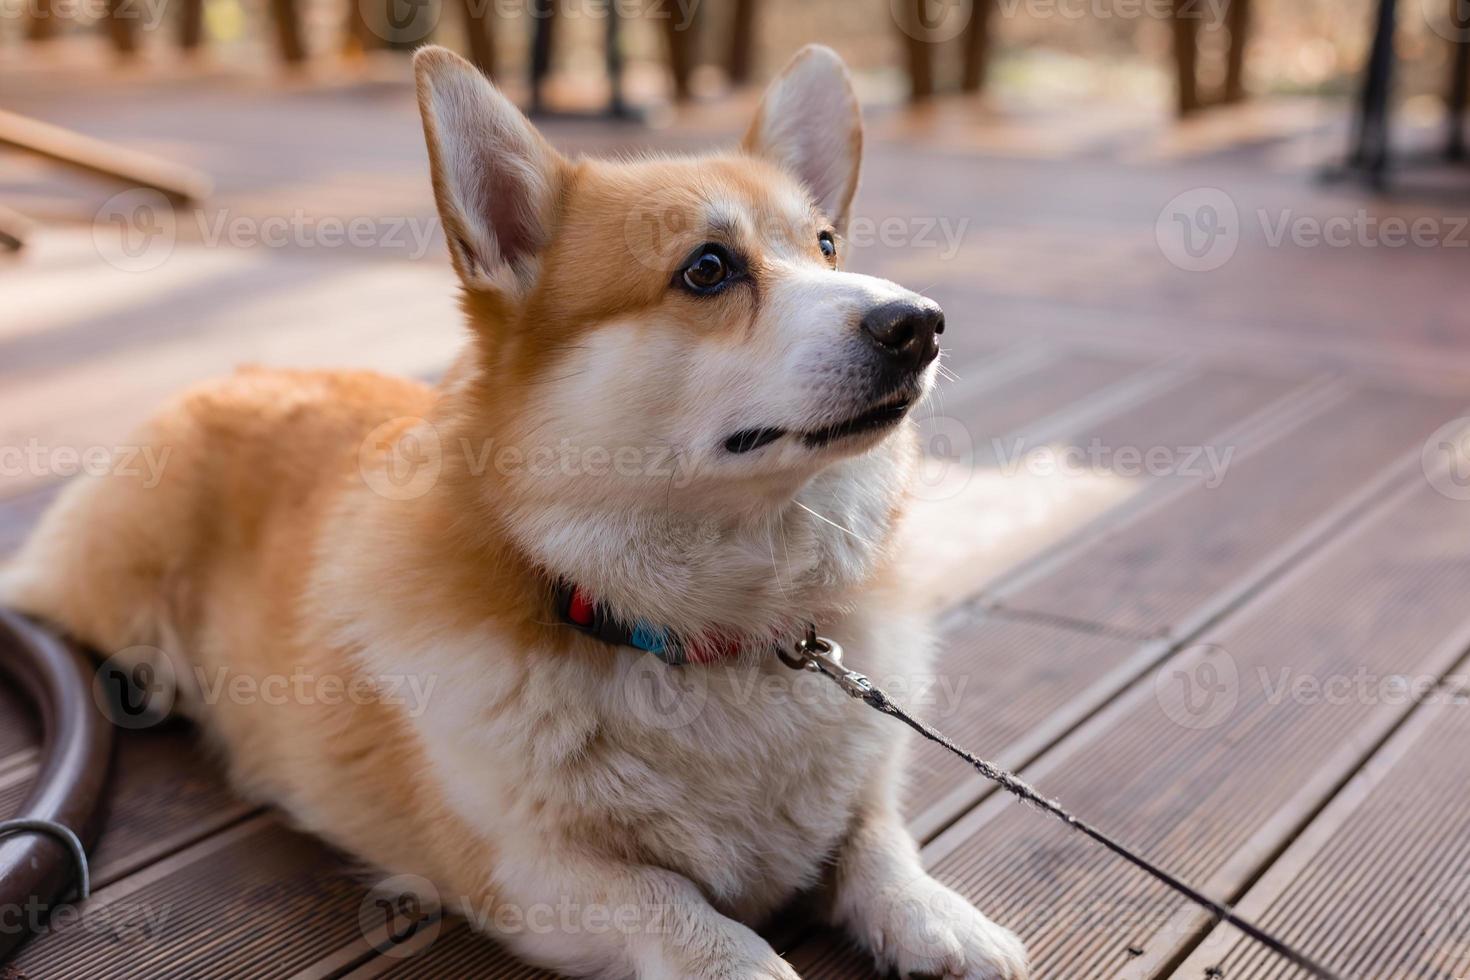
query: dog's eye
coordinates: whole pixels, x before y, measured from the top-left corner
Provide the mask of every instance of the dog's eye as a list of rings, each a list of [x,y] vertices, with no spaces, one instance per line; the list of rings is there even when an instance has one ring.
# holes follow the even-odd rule
[[[825,230],[819,233],[819,245],[823,255],[830,260],[835,259],[837,250],[833,234],[829,231]]]
[[[707,245],[702,247],[692,260],[683,270],[682,279],[685,286],[697,293],[709,293],[715,291],[729,279],[732,274],[732,264],[722,249],[714,245]]]

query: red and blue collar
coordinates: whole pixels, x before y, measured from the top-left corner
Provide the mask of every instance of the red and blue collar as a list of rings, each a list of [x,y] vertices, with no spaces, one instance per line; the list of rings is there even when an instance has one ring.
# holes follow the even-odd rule
[[[672,631],[640,620],[629,623],[616,618],[583,588],[560,580],[555,587],[555,609],[561,621],[605,643],[629,647],[651,653],[669,665],[710,664],[738,657],[744,648],[737,640],[715,636],[691,641],[681,641]]]

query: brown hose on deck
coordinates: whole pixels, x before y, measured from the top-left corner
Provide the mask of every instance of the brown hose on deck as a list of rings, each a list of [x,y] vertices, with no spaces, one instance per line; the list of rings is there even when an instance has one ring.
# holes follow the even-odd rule
[[[86,847],[92,845],[101,826],[101,806],[112,757],[113,727],[96,707],[91,694],[92,671],[81,654],[53,635],[12,612],[0,608],[0,669],[23,688],[39,717],[43,734],[43,760],[30,794],[15,817],[55,822],[73,830]],[[0,838],[0,908],[20,911],[15,921],[29,928],[43,911],[70,892],[79,879],[74,857],[63,842],[50,834],[26,831]],[[26,937],[26,929],[0,928],[0,963]]]

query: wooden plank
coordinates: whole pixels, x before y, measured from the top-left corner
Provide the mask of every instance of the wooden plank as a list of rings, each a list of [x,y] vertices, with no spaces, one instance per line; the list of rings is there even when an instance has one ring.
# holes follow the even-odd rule
[[[430,944],[413,947],[409,944],[393,954],[376,957],[344,976],[343,980],[437,980],[450,977],[472,980],[477,977],[498,980],[554,980],[556,974],[524,964],[503,948],[472,930],[462,920],[446,924],[443,933]]]
[[[1389,695],[1395,674],[1436,679],[1458,662],[1470,636],[1463,596],[1470,587],[1470,556],[1461,545],[1470,533],[1470,510],[1419,480],[1405,486],[1350,533],[1338,539],[1108,708],[1025,772],[1041,790],[1214,895],[1231,896],[1256,876],[1404,716],[1409,706]],[[1023,934],[1030,945],[1036,976],[1145,976],[1171,962],[1203,931],[1203,918],[1182,908],[1175,896],[1050,819],[993,795],[925,848],[934,873]],[[866,976],[836,949],[816,943],[795,958],[804,978]],[[1385,680],[1382,696],[1352,697],[1299,695],[1297,684],[1317,684],[1325,693],[1360,675]]]
[[[1348,977],[1414,977],[1450,980],[1470,973],[1470,752],[1470,700],[1463,691],[1439,689],[1292,844],[1237,905],[1244,915]],[[1211,968],[1230,980],[1298,977],[1298,971],[1244,940],[1233,926],[1218,927],[1171,976],[1181,980],[1205,977]]]
[[[23,150],[83,171],[124,183],[157,190],[173,201],[184,203],[202,200],[209,195],[212,184],[207,176],[193,169],[129,149],[112,145],[90,137],[0,109],[0,144]],[[122,22],[112,18],[113,24]]]
[[[988,597],[997,608],[1016,613],[1063,618],[1142,635],[1176,635],[1214,601],[1232,594],[1232,584],[1255,582],[1258,568],[1295,535],[1312,533],[1313,524],[1409,451],[1415,451],[1439,423],[1456,417],[1459,401],[1363,388],[1325,406],[1289,434],[1254,451],[1238,453],[1218,487],[1201,485],[1116,527],[1064,563],[1003,584]]]
[[[950,386],[942,387],[934,400],[934,413],[960,418],[979,435],[1007,435],[1113,385],[1146,368],[1148,360],[1094,351],[1051,350],[1037,355],[1030,354],[992,375],[982,369],[968,372]]]
[[[136,871],[260,810],[234,795],[225,784],[220,763],[206,752],[189,726],[178,723],[167,730],[119,732],[107,818],[92,857],[94,881],[101,886]]]
[[[25,976],[107,980],[181,978],[192,980],[287,977],[361,932],[358,914],[366,893],[352,876],[350,863],[313,840],[263,816],[206,839],[186,850],[99,890],[87,904],[82,925],[40,936],[23,948],[13,965]],[[110,921],[130,924],[126,929],[109,926]]]

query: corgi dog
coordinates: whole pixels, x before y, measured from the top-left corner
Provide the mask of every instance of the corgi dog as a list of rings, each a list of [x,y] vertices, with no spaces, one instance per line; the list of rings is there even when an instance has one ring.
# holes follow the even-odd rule
[[[1028,975],[1022,942],[926,873],[898,806],[906,732],[820,676],[782,663],[809,623],[844,647],[850,664],[881,685],[932,670],[925,621],[901,574],[900,523],[919,452],[911,410],[933,386],[944,319],[938,305],[893,283],[842,269],[862,145],[861,113],[844,64],[829,48],[804,48],[772,83],[738,149],[701,158],[573,159],[562,156],[480,72],[444,48],[424,48],[413,62],[434,190],[470,333],[468,345],[436,387],[372,374],[251,370],[185,392],[147,423],[139,442],[169,455],[158,480],[92,476],[69,485],[0,579],[5,604],[52,623],[123,666],[146,663],[169,682],[169,702],[220,748],[235,787],[386,874],[410,876],[528,962],[576,976],[725,980],[798,976],[756,929],[802,893],[888,971],[953,978],[1012,980]],[[528,909],[556,910],[539,929]]]

